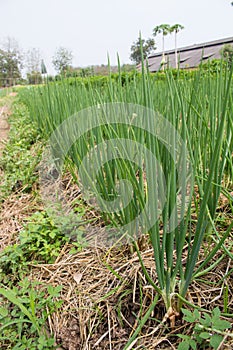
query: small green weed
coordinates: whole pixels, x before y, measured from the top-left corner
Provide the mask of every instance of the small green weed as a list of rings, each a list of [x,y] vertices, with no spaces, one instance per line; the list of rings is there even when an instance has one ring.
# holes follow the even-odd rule
[[[49,315],[51,314],[61,307],[62,301],[58,300],[62,287],[60,286],[56,287],[48,286],[41,288],[38,282],[31,282],[27,279],[24,279],[11,289],[3,287],[0,288],[0,334],[1,332],[0,345],[1,348],[16,350],[17,349],[25,350],[30,348],[31,350],[54,349],[55,343],[54,337],[50,336],[46,330],[46,321]]]
[[[9,284],[6,280],[8,275],[11,274],[18,278],[19,275],[21,278],[28,269],[28,264],[35,263],[53,263],[64,245],[70,241],[70,237],[64,233],[63,226],[58,225],[57,224],[50,215],[43,211],[44,212],[35,212],[32,216],[28,218],[23,230],[19,233],[19,243],[5,248],[0,254],[0,281],[4,281]],[[76,241],[72,243],[72,254],[84,247],[79,242],[78,238],[81,240],[83,231],[80,230],[76,231]],[[63,219],[63,224],[64,226],[69,217]],[[81,236],[77,237],[77,233]]]
[[[24,247],[27,257],[33,260],[42,261],[46,263],[53,263],[56,257],[58,256],[61,249],[69,240],[69,237],[65,236],[50,216],[48,216],[46,212],[36,212],[30,217],[26,220],[28,221],[24,229],[20,232],[19,237],[21,245]]]
[[[56,258],[65,244],[69,242],[70,238],[64,234],[62,227],[58,227],[50,216],[45,212],[35,212],[27,221],[24,228],[19,235],[19,243],[5,248],[0,254],[0,349],[19,349],[23,350],[32,349],[54,349],[55,340],[52,336],[48,336],[46,330],[46,324],[48,316],[59,308],[62,304],[57,299],[61,290],[61,286],[55,287],[48,285],[43,285],[34,281],[30,281],[26,276],[31,274],[31,264],[42,263],[52,263]],[[77,242],[74,242],[71,247],[72,254],[82,247]]]
[[[183,341],[179,345],[178,350],[185,350],[194,349],[192,350],[201,349],[205,349],[210,348],[216,350],[222,342],[225,335],[229,335],[225,331],[231,328],[231,323],[221,318],[221,313],[218,307],[213,309],[211,314],[204,312],[203,315],[196,309],[192,312],[186,309],[182,309],[184,316],[184,320],[191,323],[195,323],[192,336],[181,334],[177,334]]]

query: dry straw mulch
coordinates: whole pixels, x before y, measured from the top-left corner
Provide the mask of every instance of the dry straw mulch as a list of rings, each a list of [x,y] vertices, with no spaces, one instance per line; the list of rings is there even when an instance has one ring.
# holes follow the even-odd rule
[[[4,249],[6,246],[11,245],[17,242],[18,238],[18,234],[22,228],[25,220],[27,218],[33,213],[33,211],[39,210],[40,206],[39,200],[34,198],[34,196],[30,193],[23,193],[21,190],[20,192],[11,194],[8,198],[4,200],[4,202],[0,204],[1,215],[0,218],[0,250]]]
[[[69,254],[70,247],[66,246],[54,264],[47,265],[32,266],[32,278],[47,284],[63,286],[62,293],[63,307],[49,318],[50,331],[55,334],[58,344],[62,346],[61,349],[74,350],[79,350],[95,349],[100,350],[109,349],[122,350],[127,341],[139,324],[139,320],[144,316],[155,296],[155,292],[144,277],[137,254],[127,247],[110,250],[106,250],[98,247],[84,250],[75,254]],[[228,286],[228,304],[229,312],[233,312],[233,282],[229,274],[233,266],[232,260],[224,256],[220,263],[210,272],[192,283],[189,290],[188,296],[189,301],[209,311],[217,306],[223,311],[223,296],[226,286]],[[159,300],[153,312],[138,337],[133,349],[177,349],[178,339],[175,334],[180,333],[192,335],[192,329],[194,325],[183,322],[181,318],[177,317],[175,326],[172,327],[164,307],[163,300]],[[141,252],[144,264],[155,282],[156,276],[153,257],[153,250],[148,248]],[[233,349],[233,339],[226,336],[220,349]],[[222,257],[220,252],[216,258]],[[203,249],[202,253],[207,254]]]

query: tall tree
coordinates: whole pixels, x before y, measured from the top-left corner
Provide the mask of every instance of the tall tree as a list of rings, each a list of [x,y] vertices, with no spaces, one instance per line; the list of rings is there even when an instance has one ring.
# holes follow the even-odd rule
[[[72,52],[67,49],[63,47],[61,47],[57,49],[53,58],[52,62],[56,71],[60,74],[65,75],[67,70],[71,66],[73,57]]]
[[[28,73],[36,72],[40,72],[41,55],[40,50],[36,48],[31,48],[33,49],[28,50],[26,54],[26,65]]]
[[[185,29],[183,28],[185,27],[180,24],[176,24],[172,26],[170,30],[171,34],[172,33],[174,32],[175,34],[175,64],[177,70],[178,67],[178,62],[177,47],[177,35],[180,30]]]
[[[42,82],[42,78],[40,70],[41,59],[41,55],[40,50],[36,48],[31,48],[33,49],[28,50],[26,54],[26,60],[27,76],[29,84],[37,84]]]
[[[155,42],[153,38],[149,38],[146,40],[139,37],[136,42],[135,41],[131,47],[131,52],[130,59],[137,64],[139,64],[140,63],[142,58],[141,55],[141,48],[142,46],[143,57],[146,58],[152,51],[156,49],[155,44]]]
[[[171,26],[168,24],[162,24],[158,26],[156,26],[153,30],[153,34],[155,37],[159,34],[162,34],[162,64],[162,68],[164,71],[165,57],[165,53],[164,55],[165,49],[165,36],[166,36],[171,33]]]
[[[23,67],[23,56],[16,40],[13,38],[8,37],[4,42],[0,50],[0,75],[1,81],[0,83],[3,85],[11,86],[15,84],[16,80],[21,77],[21,70]]]

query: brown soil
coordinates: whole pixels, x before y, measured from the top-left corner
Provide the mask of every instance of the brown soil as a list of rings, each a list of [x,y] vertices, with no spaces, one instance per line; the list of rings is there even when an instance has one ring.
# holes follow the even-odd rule
[[[9,111],[9,107],[5,105],[1,107],[0,108],[0,157],[2,153],[2,149],[4,148],[4,143],[6,140],[8,136],[9,129],[9,125],[7,121],[7,119],[10,113]]]
[[[0,157],[2,153],[2,149],[4,148],[4,143],[6,142],[8,135],[10,127],[7,121],[8,118],[11,112],[11,107],[12,99],[7,98],[4,98],[0,99]],[[18,94],[15,92],[11,92],[9,95],[9,96],[14,97]]]

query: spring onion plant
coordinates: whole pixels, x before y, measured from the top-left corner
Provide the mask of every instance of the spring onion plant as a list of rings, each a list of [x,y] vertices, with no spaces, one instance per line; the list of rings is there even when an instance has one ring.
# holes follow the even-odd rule
[[[120,192],[126,192],[126,180],[131,183],[130,200],[124,207],[120,201],[118,210],[107,212],[103,209],[103,216],[117,228],[126,227],[132,236],[146,226],[154,252],[154,258],[158,281],[153,281],[143,262],[137,244],[135,246],[146,277],[163,299],[167,310],[179,312],[191,282],[200,269],[195,268],[202,243],[208,233],[216,234],[215,219],[219,196],[225,185],[232,186],[233,165],[232,161],[233,99],[232,71],[223,68],[214,75],[199,70],[186,78],[174,78],[170,72],[164,74],[163,79],[158,79],[156,74],[151,76],[143,66],[142,73],[124,77],[124,84],[120,70],[118,79],[112,79],[110,74],[107,83],[97,86],[87,80],[82,82],[71,79],[24,91],[22,98],[28,106],[33,121],[37,123],[38,128],[45,138],[49,138],[59,125],[71,116],[92,106],[97,106],[103,112],[105,123],[98,127],[94,127],[73,144],[68,153],[67,157],[74,167],[79,168],[84,158],[91,152],[95,163],[96,159],[103,163],[96,174],[96,179],[92,182],[90,167],[87,162],[82,170],[91,184],[89,190],[99,193],[105,204],[117,199]],[[131,114],[126,117],[126,122],[109,123],[104,105],[117,102],[145,107],[145,111],[152,110],[163,116],[175,131],[166,136],[170,148],[153,134],[153,128],[159,128],[151,121],[149,112],[143,115],[144,121],[148,127],[144,129],[130,122]],[[150,213],[135,225],[128,224],[147,207],[148,200]],[[232,224],[222,237],[216,237],[216,248],[221,246],[232,230]],[[188,177],[190,181],[187,190],[191,199],[187,205],[187,193],[180,190]],[[118,157],[112,157],[107,163],[109,150],[118,147]],[[128,154],[128,143],[119,143],[124,138],[135,142]],[[140,146],[149,151],[152,156],[145,161]],[[204,270],[213,255],[213,251],[200,266]],[[99,144],[106,144],[99,153],[91,151]],[[150,225],[144,224],[154,214],[157,219]],[[181,184],[178,180],[177,169],[182,169]],[[184,167],[188,156],[191,168]],[[152,162],[153,155],[158,160],[156,164]],[[164,199],[161,207],[159,201],[161,195]],[[166,195],[162,192],[165,187]],[[196,221],[192,220],[195,214]]]

